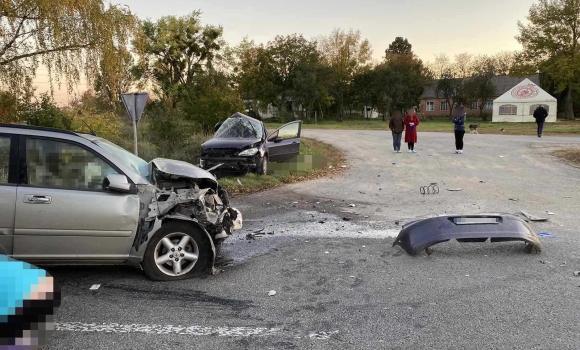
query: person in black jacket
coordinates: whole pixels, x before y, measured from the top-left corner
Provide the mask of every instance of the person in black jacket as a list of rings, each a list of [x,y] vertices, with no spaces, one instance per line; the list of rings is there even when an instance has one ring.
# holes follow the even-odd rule
[[[548,115],[548,111],[541,105],[534,111],[533,117],[535,118],[537,125],[537,130],[538,136],[540,139],[543,131],[543,126],[546,119]]]

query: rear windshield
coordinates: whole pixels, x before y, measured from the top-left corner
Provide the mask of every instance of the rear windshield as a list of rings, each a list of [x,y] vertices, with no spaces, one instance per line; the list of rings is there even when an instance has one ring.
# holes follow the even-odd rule
[[[229,118],[223,123],[215,134],[215,138],[231,139],[238,138],[244,138],[261,139],[263,136],[263,129],[261,123],[248,120],[249,119],[236,117],[237,118]]]

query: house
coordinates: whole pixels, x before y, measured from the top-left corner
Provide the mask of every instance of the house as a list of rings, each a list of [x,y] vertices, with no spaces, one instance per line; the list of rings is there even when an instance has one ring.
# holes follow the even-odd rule
[[[451,106],[449,106],[445,98],[436,95],[437,80],[435,80],[423,93],[420,98],[419,112],[423,116],[431,117],[449,115]],[[492,77],[492,84],[495,86],[496,94],[492,96],[485,102],[484,113],[492,114],[493,110],[493,101],[507,92],[511,90],[523,80],[527,78],[535,84],[539,86],[539,74],[523,77],[501,76]],[[468,113],[479,113],[479,106],[482,101],[472,101],[467,108]]]

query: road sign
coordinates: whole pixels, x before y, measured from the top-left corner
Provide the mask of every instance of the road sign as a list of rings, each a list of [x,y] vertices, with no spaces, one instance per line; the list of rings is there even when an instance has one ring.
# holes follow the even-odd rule
[[[137,124],[140,119],[147,101],[148,97],[148,93],[123,93],[122,97],[126,110],[130,119],[133,123],[134,139],[134,154],[138,156],[137,128]]]
[[[130,119],[138,122],[140,119],[147,101],[148,97],[148,93],[123,93],[122,98],[127,112]]]

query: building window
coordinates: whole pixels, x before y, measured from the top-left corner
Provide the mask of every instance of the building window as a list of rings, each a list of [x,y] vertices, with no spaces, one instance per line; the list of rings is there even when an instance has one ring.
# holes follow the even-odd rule
[[[448,109],[448,104],[445,100],[445,102],[441,102],[440,106],[440,110],[443,111],[447,111]]]
[[[535,105],[531,105],[530,108],[529,115],[533,115],[535,111],[539,106],[543,106],[549,114],[549,106],[547,105],[533,104]]]
[[[432,101],[428,101],[430,102],[426,102],[426,111],[433,111],[435,110],[434,106],[434,102]]]
[[[470,107],[471,110],[477,110],[478,108],[478,103],[477,101],[475,102],[471,102]]]
[[[515,105],[507,104],[505,105],[501,105],[499,108],[499,115],[517,115],[517,106]]]
[[[493,102],[492,100],[488,100],[485,105],[485,109],[488,110],[492,110],[493,108]]]

